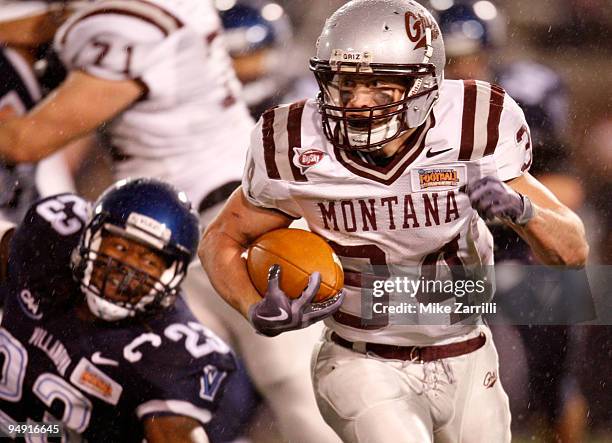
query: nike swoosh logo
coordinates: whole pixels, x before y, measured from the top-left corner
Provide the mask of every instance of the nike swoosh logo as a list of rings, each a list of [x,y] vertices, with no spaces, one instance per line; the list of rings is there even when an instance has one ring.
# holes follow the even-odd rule
[[[109,359],[102,357],[100,352],[94,352],[96,353],[92,354],[91,359],[92,363],[96,364],[105,365],[117,366],[120,364],[116,361],[111,359]]]
[[[282,321],[288,319],[289,317],[288,313],[284,310],[285,309],[280,308],[278,309],[282,312],[280,314],[276,316],[270,317],[259,315],[259,318],[264,320],[273,321]]]
[[[435,152],[430,149],[426,152],[426,157],[429,158],[445,153],[450,151],[454,148],[450,148],[439,151],[435,151]]]

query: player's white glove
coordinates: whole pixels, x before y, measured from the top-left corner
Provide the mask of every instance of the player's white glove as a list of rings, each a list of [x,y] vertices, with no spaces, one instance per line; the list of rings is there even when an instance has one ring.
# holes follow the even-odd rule
[[[308,285],[297,299],[290,299],[279,287],[280,274],[281,270],[280,265],[275,264],[269,270],[267,291],[263,299],[250,307],[248,314],[249,321],[260,334],[272,337],[287,331],[304,328],[336,312],[340,307],[344,298],[344,290],[339,291],[335,296],[321,303],[311,303],[318,292],[321,281],[320,273],[316,272],[310,275]]]

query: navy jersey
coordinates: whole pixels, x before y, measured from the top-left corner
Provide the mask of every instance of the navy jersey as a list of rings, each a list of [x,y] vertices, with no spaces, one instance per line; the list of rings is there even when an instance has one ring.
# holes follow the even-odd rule
[[[7,48],[0,47],[0,120],[24,114],[28,110],[32,108],[41,97],[39,85],[29,65],[15,52]],[[0,218],[16,222],[20,221],[22,216],[38,195],[35,183],[35,166],[27,164],[10,167],[0,166]]]
[[[5,311],[0,330],[0,355],[2,372],[0,382],[0,428],[14,422],[41,421],[55,418],[63,422],[65,430],[82,435],[87,441],[143,441],[142,419],[162,415],[178,415],[190,417],[205,425],[210,421],[228,376],[235,369],[235,359],[227,345],[198,323],[180,296],[174,307],[153,318],[118,322],[88,321],[82,319],[78,310],[83,308],[83,296],[70,271],[70,257],[85,224],[87,203],[73,194],[63,194],[38,201],[28,212],[11,240]]]

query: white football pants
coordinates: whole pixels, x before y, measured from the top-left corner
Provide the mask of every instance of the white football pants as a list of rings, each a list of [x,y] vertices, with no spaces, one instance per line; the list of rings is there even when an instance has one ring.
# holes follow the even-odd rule
[[[487,340],[483,347],[469,354],[422,364],[398,360],[383,359],[371,354],[362,354],[336,344],[329,340],[330,330],[324,335],[313,356],[313,377],[317,401],[325,419],[345,442],[374,443],[505,443],[511,441],[509,401],[498,378],[498,356],[488,327],[481,326]],[[478,335],[469,333],[466,339]]]

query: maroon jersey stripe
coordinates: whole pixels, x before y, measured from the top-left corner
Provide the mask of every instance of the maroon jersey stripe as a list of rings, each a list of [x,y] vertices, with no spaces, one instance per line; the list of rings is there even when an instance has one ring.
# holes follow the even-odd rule
[[[493,154],[498,142],[499,136],[499,126],[504,100],[505,93],[504,89],[497,85],[491,84],[491,94],[488,119],[487,122],[487,144],[484,152],[484,156]]]
[[[184,24],[183,21],[169,11],[163,7],[150,1],[146,0],[133,0],[131,1],[139,2],[148,6],[156,9],[164,14],[170,18],[174,21],[177,27],[181,27],[185,25]]]
[[[475,119],[477,87],[475,81],[476,80],[464,80],[464,102],[462,120],[461,138],[459,160],[466,161],[470,160],[474,147],[474,141]]]
[[[112,14],[129,16],[137,18],[149,23],[154,26],[157,27],[164,36],[168,36],[173,30],[156,21],[152,17],[146,16],[128,8],[122,9],[119,7],[107,7],[94,10],[91,12],[87,13],[71,24],[62,37],[61,44],[65,44],[69,34],[75,26],[84,20],[92,16]],[[173,21],[176,28],[180,28],[184,26],[184,23],[178,18],[165,9],[155,4],[147,2],[149,1],[132,0],[136,3],[143,4],[162,13]]]
[[[289,109],[287,126],[288,138],[288,160],[294,179],[301,182],[308,181],[307,177],[301,173],[300,169],[293,162],[294,153],[293,148],[296,147],[301,148],[301,123],[302,115],[305,104],[305,100],[291,104]]]
[[[263,117],[262,128],[262,133],[264,153],[264,158],[268,177],[272,179],[281,179],[280,174],[277,167],[275,159],[275,153],[274,130],[273,126],[274,122],[275,110],[271,109],[264,112]]]

